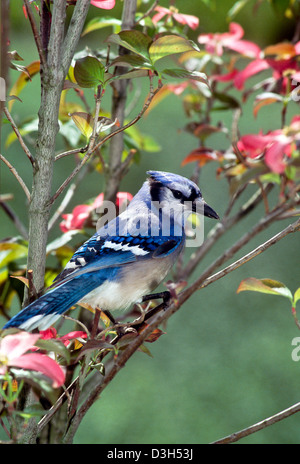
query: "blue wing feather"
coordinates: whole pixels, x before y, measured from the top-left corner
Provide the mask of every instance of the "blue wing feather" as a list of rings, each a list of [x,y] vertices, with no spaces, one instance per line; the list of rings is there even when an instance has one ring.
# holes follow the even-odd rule
[[[11,327],[19,327],[29,331],[40,325],[40,320],[52,316],[57,317],[65,312],[90,292],[101,285],[107,280],[117,279],[118,270],[125,265],[134,261],[165,257],[181,244],[183,237],[144,237],[138,236],[112,237],[100,240],[96,234],[77,250],[64,270],[56,278],[47,293],[23,309],[5,325],[4,329]]]

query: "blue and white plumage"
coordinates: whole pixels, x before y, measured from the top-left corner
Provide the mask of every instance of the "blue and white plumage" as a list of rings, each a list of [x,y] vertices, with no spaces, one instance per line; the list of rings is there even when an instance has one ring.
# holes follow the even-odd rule
[[[185,243],[184,227],[186,218],[191,212],[201,211],[207,217],[218,218],[214,210],[205,203],[197,185],[184,177],[170,173],[155,171],[148,171],[149,177],[124,212],[101,228],[77,250],[65,268],[56,278],[47,293],[23,309],[6,324],[3,328],[16,327],[29,331],[37,328],[44,330],[51,325],[72,306],[78,302],[86,303],[95,308],[111,311],[117,309],[126,309],[132,304],[142,301],[143,297],[153,291],[164,279],[181,252]]]

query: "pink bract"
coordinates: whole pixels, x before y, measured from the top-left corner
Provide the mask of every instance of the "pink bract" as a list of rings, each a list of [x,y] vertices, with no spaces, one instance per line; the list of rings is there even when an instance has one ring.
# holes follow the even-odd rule
[[[222,33],[218,33],[200,34],[198,38],[198,42],[205,45],[208,52],[220,56],[223,54],[223,47],[225,47],[235,51],[243,55],[253,58],[257,57],[261,54],[261,49],[253,42],[241,40],[244,34],[244,30],[239,24],[232,22],[229,26],[229,32]]]
[[[27,352],[31,350],[36,350],[35,343],[40,338],[40,334],[32,334],[25,332],[21,332],[16,334],[5,336],[0,342],[0,374],[5,374],[7,368],[12,367],[37,371],[50,378],[53,382],[53,387],[56,388],[62,386],[65,380],[65,374],[61,367],[52,359],[48,356],[40,353],[32,352]]]
[[[110,10],[110,9],[114,8],[115,4],[115,0],[91,0],[91,5],[92,5],[98,8]]]
[[[199,20],[196,16],[179,13],[175,8],[171,8],[169,9],[164,7],[158,6],[155,9],[158,13],[155,14],[152,19],[153,23],[155,24],[161,20],[164,16],[171,17],[179,23],[183,25],[187,25],[189,27],[194,30],[199,26]]]

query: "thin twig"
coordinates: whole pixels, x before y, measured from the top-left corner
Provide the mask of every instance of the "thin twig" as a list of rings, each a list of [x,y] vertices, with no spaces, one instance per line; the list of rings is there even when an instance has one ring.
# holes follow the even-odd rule
[[[23,0],[26,10],[31,26],[34,38],[39,56],[41,64],[44,69],[46,68],[47,64],[41,40],[35,20],[33,13],[29,4],[28,0]]]
[[[242,430],[234,433],[221,439],[211,443],[212,444],[227,444],[235,442],[258,431],[263,429],[276,423],[300,411],[300,402],[276,414]]]
[[[72,149],[65,152],[59,153],[61,154],[56,155],[54,160],[56,161],[64,157],[75,154],[79,153],[83,154],[84,153],[88,150],[88,144],[87,146],[80,148]]]
[[[232,205],[230,205],[227,211],[224,216],[223,220],[214,227],[209,233],[207,238],[201,247],[198,248],[192,256],[185,268],[182,269],[180,274],[177,275],[177,279],[187,279],[195,270],[199,263],[216,242],[218,240],[229,230],[237,223],[243,218],[247,216],[255,207],[259,205],[262,199],[262,193],[259,189],[239,210],[234,216],[228,218],[228,213],[230,212]],[[272,188],[272,183],[265,187],[265,192],[269,192]],[[249,240],[249,236],[248,236],[246,240]]]
[[[0,195],[0,206],[5,212],[12,221],[18,230],[19,232],[25,240],[28,240],[28,231],[22,222],[16,214],[3,200]]]
[[[72,183],[66,193],[61,203],[49,221],[48,226],[48,231],[50,231],[55,224],[57,220],[61,217],[61,215],[65,210],[72,198],[78,185],[84,177],[88,171],[83,169],[79,174],[77,179],[76,182]]]
[[[97,134],[98,126],[98,122],[100,111],[102,95],[103,95],[101,86],[100,84],[97,88],[97,93],[96,97],[95,110],[94,121],[92,134],[90,138],[89,144],[89,148],[92,152],[93,150],[98,133]]]
[[[263,230],[264,230],[273,222],[278,219],[282,213],[290,208],[290,204],[286,203],[277,209],[261,219],[250,231],[245,233],[242,237],[221,255],[213,262],[208,266],[206,270],[202,273],[198,280],[201,281],[203,280],[212,274],[212,272],[232,257],[244,246],[254,237]]]
[[[155,0],[151,7],[135,22],[135,25],[138,25],[142,20],[150,15],[158,4],[159,2],[159,0]]]
[[[7,107],[3,107],[5,108],[3,110],[13,129],[18,139],[20,144],[31,163],[34,168],[36,165],[36,161],[24,141],[22,136],[19,131],[17,126],[14,121]]]
[[[206,278],[205,279],[203,274],[199,279],[186,290],[182,292],[184,293],[186,292],[190,293],[205,287],[218,280],[222,277],[237,269],[260,254],[266,250],[271,246],[275,244],[283,238],[292,233],[300,231],[300,218],[297,221],[291,224],[270,239],[260,245],[259,246],[230,265],[224,268],[218,272]]]
[[[23,180],[20,176],[16,170],[11,164],[4,156],[0,154],[0,160],[2,160],[4,162],[15,177],[21,186],[29,202],[30,202],[31,198],[31,196],[29,191],[26,185]]]

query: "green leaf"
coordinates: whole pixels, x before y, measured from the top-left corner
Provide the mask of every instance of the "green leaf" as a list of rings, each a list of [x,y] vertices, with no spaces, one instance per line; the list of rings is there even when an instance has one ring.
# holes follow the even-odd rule
[[[118,34],[113,34],[109,36],[106,40],[107,42],[116,44],[125,48],[143,57],[149,62],[149,54],[148,50],[151,43],[152,43],[152,39],[148,36],[141,32],[136,30],[132,30],[130,31],[123,31]]]
[[[122,22],[118,19],[110,17],[96,17],[89,21],[83,31],[82,36],[94,31],[97,30],[101,29],[105,27],[114,26],[121,27]]]
[[[167,68],[169,69],[164,69],[161,73],[167,75],[171,77],[183,79],[189,79],[196,80],[200,82],[204,83],[207,85],[209,85],[207,77],[205,73],[203,73],[196,71],[189,71],[185,69],[179,68]]]
[[[110,65],[111,66],[116,66],[114,65],[128,67],[142,68],[146,67],[147,69],[151,68],[151,63],[143,57],[139,55],[121,55],[114,59]]]
[[[27,247],[18,243],[5,242],[1,242],[3,243],[0,243],[0,268],[6,266],[7,264],[20,258],[26,257],[28,251]]]
[[[235,98],[227,94],[219,92],[214,92],[213,95],[213,97],[224,104],[224,109],[235,109],[240,108],[240,104],[238,100]]]
[[[133,125],[125,131],[124,136],[124,141],[126,145],[130,148],[134,148],[140,150],[148,152],[152,152],[152,153],[161,151],[161,146],[156,142],[154,138],[149,135],[141,133],[137,127]]]
[[[47,245],[46,252],[47,255],[55,251],[59,248],[63,247],[66,244],[72,239],[74,235],[78,234],[78,230],[72,230],[65,232],[65,233],[57,238]]]
[[[296,291],[294,295],[294,305],[295,307],[297,302],[300,298],[300,286]]]
[[[149,75],[149,71],[146,69],[134,69],[125,73],[113,76],[110,80],[110,81],[126,79],[129,79],[141,77],[146,77]]]
[[[138,350],[146,354],[150,357],[153,358],[153,356],[149,349],[144,345],[143,344],[139,346]]]
[[[232,21],[235,16],[240,12],[240,10],[246,6],[249,1],[250,0],[240,0],[236,2],[235,2],[228,12],[227,15],[228,20]]]
[[[105,82],[105,68],[103,64],[96,58],[91,56],[87,56],[77,60],[74,69],[74,76],[78,84],[82,87],[86,88],[95,87],[98,85],[103,85]]]
[[[22,417],[26,420],[28,420],[33,417],[40,417],[44,416],[46,412],[43,406],[39,403],[35,403],[30,406],[26,408],[21,411],[15,411],[15,415],[16,414],[21,417]]]
[[[149,50],[150,59],[153,64],[160,59],[175,54],[182,53],[190,51],[196,51],[192,45],[189,41],[182,37],[174,35],[167,35],[162,37],[161,37],[156,40],[150,45]]]
[[[276,14],[281,18],[283,17],[285,13],[288,9],[290,5],[290,0],[269,0]]]
[[[71,147],[76,148],[80,142],[81,134],[74,125],[73,121],[70,119],[69,121],[63,124],[59,120],[59,127],[60,125],[59,133],[67,140]]]
[[[71,114],[72,119],[82,134],[88,139],[91,137],[93,130],[94,119],[90,114],[83,112],[76,112]]]
[[[257,163],[255,167],[246,169],[245,171],[230,178],[230,195],[234,195],[238,189],[247,183],[252,181],[264,174],[268,171],[268,168],[262,163]]]
[[[242,291],[253,291],[257,292],[283,296],[291,300],[292,302],[293,298],[291,292],[284,284],[278,281],[270,279],[265,279],[247,278],[241,282],[236,292],[239,293]]]
[[[70,353],[66,347],[61,341],[53,339],[46,339],[48,340],[42,339],[40,339],[36,341],[35,345],[39,348],[48,352],[53,352],[63,357],[67,362],[68,364],[70,361]]]
[[[10,94],[10,96],[18,96],[22,90],[26,85],[32,78],[35,75],[40,71],[40,61],[38,60],[39,61],[34,61],[27,66],[26,67],[27,72],[25,74],[23,71],[11,89]],[[11,111],[12,106],[15,101],[15,99],[9,101],[8,106],[9,111]]]
[[[38,119],[36,118],[24,125],[19,127],[19,131],[22,136],[33,132],[37,132],[38,130]],[[15,132],[13,130],[8,136],[5,143],[5,147],[8,148],[11,144],[17,140],[17,136]]]

